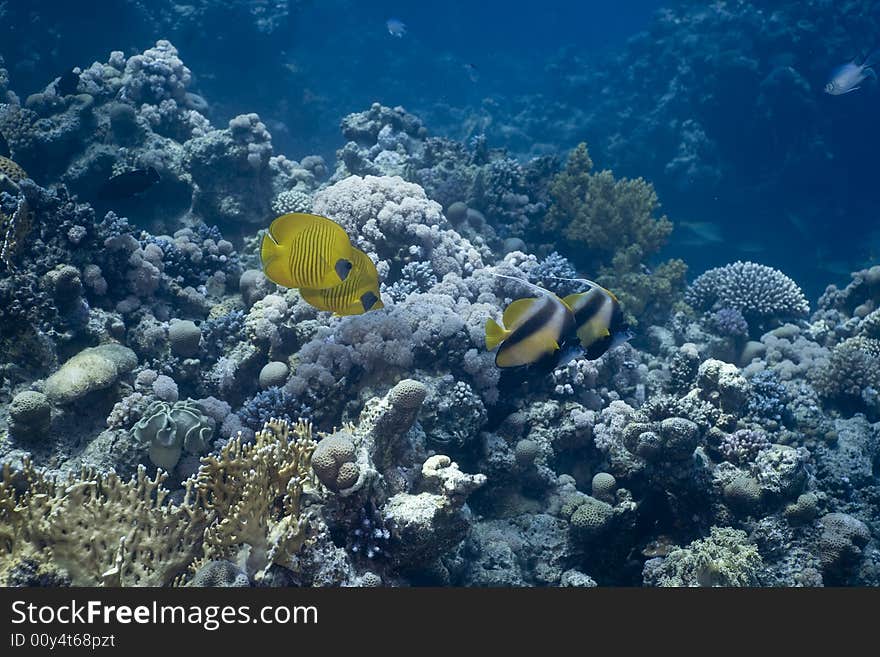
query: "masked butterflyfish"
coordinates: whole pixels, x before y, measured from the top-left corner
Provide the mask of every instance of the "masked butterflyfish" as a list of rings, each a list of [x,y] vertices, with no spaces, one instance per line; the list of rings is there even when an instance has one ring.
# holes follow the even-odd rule
[[[380,298],[378,273],[375,265],[368,255],[355,247],[351,249],[351,270],[345,280],[339,285],[326,289],[317,289],[301,288],[300,292],[303,298],[311,305],[321,310],[330,311],[337,315],[345,316],[362,314],[371,310],[377,310],[385,307]]]
[[[290,213],[278,217],[271,224],[261,243],[261,258],[265,275],[275,283],[290,288],[326,289],[339,285],[347,279],[352,268],[352,248],[348,235],[340,225],[322,216],[300,213]]]
[[[489,350],[498,349],[495,360],[496,365],[501,368],[509,368],[532,364],[557,351],[565,335],[572,329],[574,322],[573,313],[563,301],[554,295],[548,293],[536,298],[526,298],[514,300],[505,310],[502,319],[503,327],[490,317],[486,324],[486,345]]]

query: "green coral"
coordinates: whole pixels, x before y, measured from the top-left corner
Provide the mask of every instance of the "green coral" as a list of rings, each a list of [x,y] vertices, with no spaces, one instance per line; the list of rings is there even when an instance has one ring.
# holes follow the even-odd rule
[[[684,292],[687,267],[683,261],[677,259],[666,261],[649,272],[643,266],[644,261],[661,250],[672,230],[674,224],[665,216],[656,216],[660,205],[652,185],[642,179],[615,179],[611,171],[592,172],[593,163],[583,142],[570,154],[566,168],[555,177],[550,188],[553,201],[545,218],[544,229],[561,235],[582,254],[583,265],[598,272],[597,281],[614,292],[621,302],[627,323],[634,326],[641,322],[650,323],[657,320],[679,301]]]
[[[687,546],[672,551],[653,572],[646,573],[649,583],[662,587],[742,587],[757,586],[759,582],[759,573],[763,566],[763,561],[755,545],[749,543],[747,534],[743,531],[730,528],[713,527],[708,537],[694,541]]]
[[[581,143],[570,155],[565,169],[556,176],[550,188],[553,202],[545,219],[545,229],[560,231],[569,242],[588,249],[601,262],[607,262],[614,253],[631,245],[638,245],[644,254],[655,253],[662,247],[672,230],[672,224],[664,215],[658,218],[654,216],[659,207],[657,196],[651,184],[642,179],[615,179],[611,171],[592,172],[593,163],[589,155],[586,144]]]
[[[680,303],[686,286],[687,265],[680,259],[671,259],[663,262],[655,268],[649,271],[641,267],[645,255],[639,245],[632,245],[621,250],[613,257],[611,266],[601,267],[597,282],[607,288],[613,291],[620,301],[627,322],[633,327],[641,323],[649,324],[662,322],[662,316],[669,313],[670,308],[677,310],[676,305]]]

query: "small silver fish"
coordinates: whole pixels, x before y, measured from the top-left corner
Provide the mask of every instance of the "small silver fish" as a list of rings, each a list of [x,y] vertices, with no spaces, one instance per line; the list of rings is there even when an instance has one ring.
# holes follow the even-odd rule
[[[407,27],[403,22],[395,18],[391,18],[386,21],[386,26],[389,34],[398,38],[402,38],[407,32]]]
[[[868,56],[861,65],[853,61],[842,65],[833,70],[830,79],[824,88],[825,93],[832,95],[843,95],[859,89],[862,82],[869,77],[878,78],[872,67],[873,66],[875,57],[878,53],[876,52]]]

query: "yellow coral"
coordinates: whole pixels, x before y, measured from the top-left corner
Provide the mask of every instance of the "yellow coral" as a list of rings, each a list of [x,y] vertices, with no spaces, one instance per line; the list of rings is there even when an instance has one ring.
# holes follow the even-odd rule
[[[208,523],[208,514],[196,504],[190,487],[184,502],[179,506],[165,503],[168,492],[161,484],[167,475],[160,472],[151,480],[142,466],[131,481],[123,481],[115,473],[101,474],[84,468],[77,477],[70,473],[66,479],[48,477],[26,459],[22,471],[13,476],[5,463],[0,489],[0,581],[5,581],[10,569],[28,557],[66,570],[73,585],[160,586],[168,584],[197,554],[200,537]]]
[[[273,563],[285,565],[303,546],[307,537],[308,517],[302,513],[301,500],[305,485],[314,486],[311,458],[317,443],[313,440],[311,425],[301,422],[293,426],[281,420],[270,420],[258,434],[253,444],[244,444],[240,436],[230,441],[218,455],[204,458],[196,480],[196,485],[203,503],[219,520],[206,530],[204,540],[205,554],[208,558],[242,560],[247,571],[258,580],[264,577]]]
[[[255,443],[245,445],[240,436],[227,443],[218,456],[205,457],[196,477],[187,481],[184,499],[179,505],[167,501],[169,491],[162,485],[167,476],[162,470],[151,479],[142,465],[133,479],[123,482],[115,473],[101,474],[88,469],[56,479],[35,468],[29,459],[15,472],[5,463],[0,480],[0,585],[8,582],[10,571],[26,560],[41,566],[66,570],[73,585],[158,586],[181,583],[206,559],[243,557],[245,567],[259,581],[274,563],[287,565],[306,543],[309,518],[302,510],[302,494],[307,487],[315,487],[310,460],[316,446],[310,424],[272,420],[257,434]]]

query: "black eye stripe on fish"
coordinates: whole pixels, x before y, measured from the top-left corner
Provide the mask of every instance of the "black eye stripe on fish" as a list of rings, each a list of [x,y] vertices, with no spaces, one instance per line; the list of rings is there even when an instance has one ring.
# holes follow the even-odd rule
[[[375,265],[367,254],[352,246],[348,275],[341,283],[325,289],[299,288],[303,298],[314,307],[341,315],[355,315],[384,307],[379,296],[379,287],[378,274]]]
[[[337,275],[339,276],[341,280],[345,281],[350,273],[352,268],[352,264],[350,261],[343,259],[339,259],[336,263],[335,267]]]

